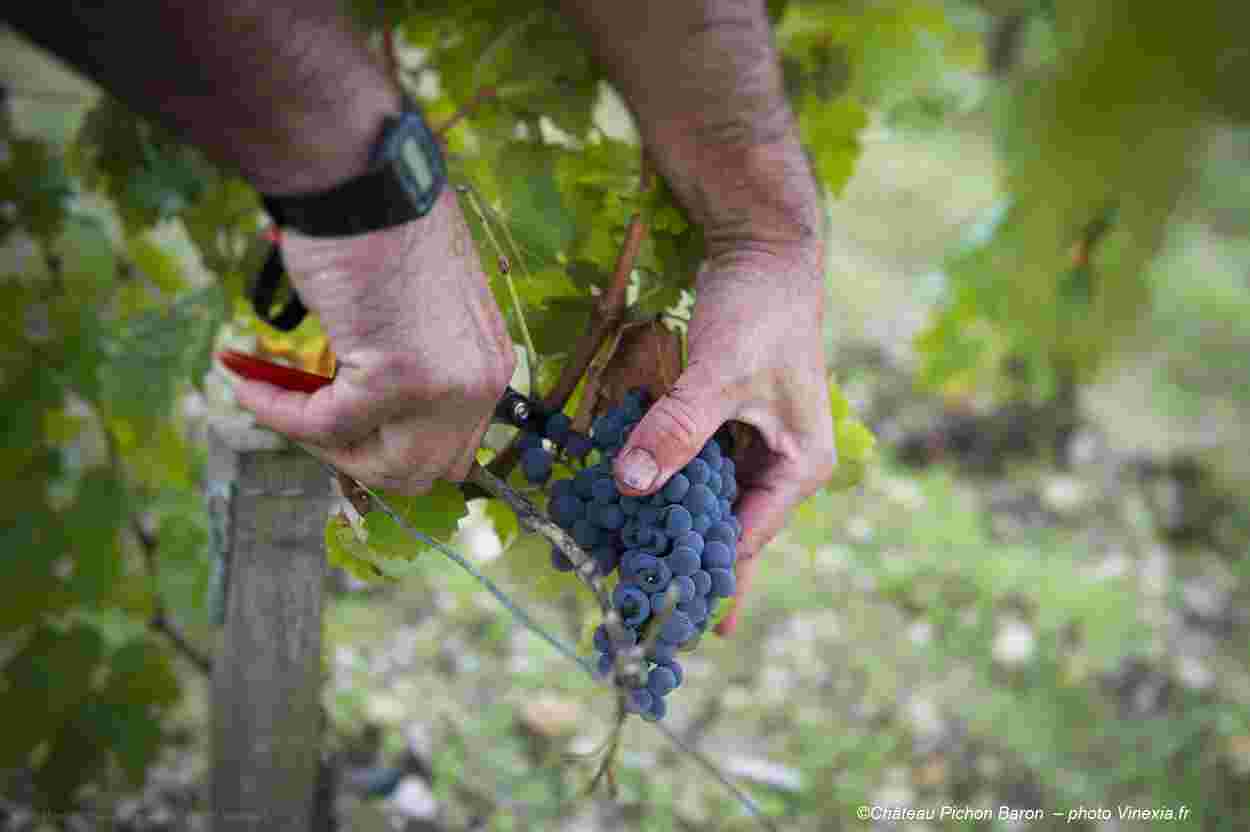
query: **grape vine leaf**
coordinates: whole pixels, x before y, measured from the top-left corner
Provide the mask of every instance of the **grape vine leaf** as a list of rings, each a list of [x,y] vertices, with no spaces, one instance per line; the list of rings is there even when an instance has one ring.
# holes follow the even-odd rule
[[[381,492],[391,507],[413,527],[435,540],[446,541],[454,535],[458,528],[460,519],[467,515],[468,509],[464,494],[456,484],[439,479],[427,494],[418,496],[397,495]],[[368,547],[382,559],[411,560],[428,548],[383,511],[376,509],[367,514],[364,519]]]
[[[44,738],[55,735],[63,724],[72,717],[77,706],[89,695],[91,681],[105,654],[104,643],[97,631],[80,623],[64,631],[46,625],[38,628],[15,657],[3,666],[0,676],[6,683],[0,694],[0,704],[9,713],[22,715],[21,719],[9,720],[5,731],[0,736],[0,761],[6,768],[22,764],[26,756]]]

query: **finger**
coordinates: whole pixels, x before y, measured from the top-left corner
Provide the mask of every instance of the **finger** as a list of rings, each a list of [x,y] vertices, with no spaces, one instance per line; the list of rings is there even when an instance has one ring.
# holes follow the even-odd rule
[[[492,416],[488,415],[482,419],[475,431],[469,438],[461,453],[448,472],[448,478],[456,482],[462,482],[466,480],[473,465],[477,460],[477,452],[483,442],[485,434],[492,422]]]
[[[651,493],[665,484],[670,477],[693,459],[721,425],[732,416],[731,404],[720,387],[694,378],[688,370],[669,391],[654,404],[632,431],[615,464],[615,474],[622,493],[635,495]]]
[[[759,472],[754,482],[740,497],[735,508],[735,513],[743,527],[735,566],[736,592],[729,611],[714,630],[721,636],[730,636],[737,627],[741,606],[750,588],[757,567],[758,559],[764,548],[783,529],[789,510],[800,501],[798,482],[786,475],[783,463],[774,460],[772,465]]]
[[[740,556],[735,566],[736,590],[735,596],[730,601],[730,609],[717,625],[714,631],[720,636],[727,637],[733,634],[738,625],[741,606],[752,584],[758,564],[758,556],[744,559]]]
[[[361,440],[377,427],[376,420],[367,417],[362,418],[351,411],[356,410],[345,400],[339,387],[332,384],[312,394],[291,391],[269,384],[248,379],[237,379],[232,386],[236,401],[252,413],[260,424],[296,440],[326,447],[350,444]]]
[[[308,443],[298,443],[310,454],[333,466],[336,470],[371,488],[384,490],[390,493],[411,496],[425,494],[432,488],[434,477],[427,477],[421,471],[405,470],[398,471],[382,462],[380,441],[376,433],[354,445],[331,448]]]

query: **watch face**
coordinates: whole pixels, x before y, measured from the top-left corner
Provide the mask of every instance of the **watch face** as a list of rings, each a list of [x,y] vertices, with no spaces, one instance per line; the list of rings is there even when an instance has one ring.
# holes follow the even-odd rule
[[[402,143],[400,153],[402,159],[409,172],[415,180],[415,184],[421,193],[428,192],[434,183],[434,173],[420,143],[415,137],[409,136]]]

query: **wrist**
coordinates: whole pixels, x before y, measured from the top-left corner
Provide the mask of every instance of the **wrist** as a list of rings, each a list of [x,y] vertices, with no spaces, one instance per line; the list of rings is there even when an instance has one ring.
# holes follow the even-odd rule
[[[387,81],[382,73],[368,72],[359,86],[345,82],[339,90],[344,93],[334,101],[321,100],[317,106],[301,107],[297,101],[288,111],[276,142],[261,141],[244,149],[240,165],[246,178],[262,193],[276,196],[323,191],[369,170],[370,158],[382,133],[385,120],[402,110],[402,97],[398,88]]]
[[[696,141],[670,141],[657,163],[693,221],[703,229],[709,257],[725,251],[754,248],[776,255],[819,248],[822,223],[821,193],[795,131],[787,129],[782,135],[758,141],[724,142]]]

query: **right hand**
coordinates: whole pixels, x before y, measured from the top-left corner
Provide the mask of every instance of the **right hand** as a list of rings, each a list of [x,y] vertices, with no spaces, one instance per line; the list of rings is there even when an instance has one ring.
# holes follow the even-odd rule
[[[235,397],[262,424],[290,437],[317,456],[366,485],[406,494],[425,494],[437,479],[465,480],[498,400],[511,378],[516,360],[507,330],[483,272],[475,246],[452,189],[447,186],[429,215],[399,227],[344,238],[314,238],[283,230],[283,259],[303,303],[318,315],[337,360],[334,383],[310,395],[243,378],[234,382]]]

